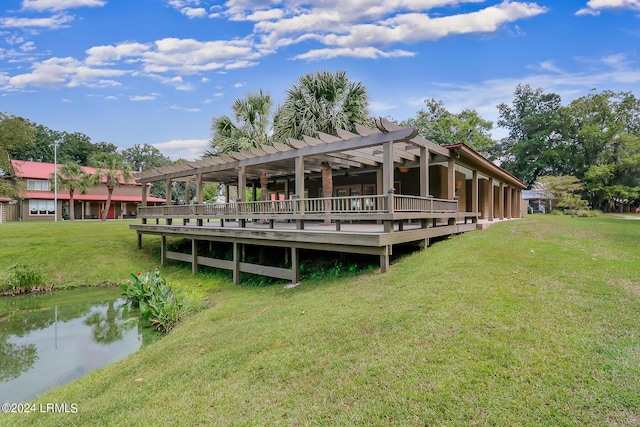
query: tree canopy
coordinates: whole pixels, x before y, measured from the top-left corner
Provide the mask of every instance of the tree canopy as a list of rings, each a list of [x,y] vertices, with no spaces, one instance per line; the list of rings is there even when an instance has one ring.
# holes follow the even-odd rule
[[[482,119],[475,110],[467,109],[458,114],[452,113],[445,108],[442,101],[431,98],[425,100],[426,108],[418,111],[416,117],[402,121],[401,126],[408,127],[415,127],[421,136],[440,145],[445,145],[463,142],[483,155],[487,155],[489,151],[496,143],[491,136],[493,122]]]
[[[368,109],[368,97],[367,90],[363,83],[350,80],[347,76],[345,71],[338,71],[334,73],[327,71],[322,71],[304,75],[288,89],[284,103],[278,110],[275,121],[274,132],[276,140],[284,140],[288,138],[302,139],[302,135],[315,136],[321,132],[335,135],[338,128],[350,131],[355,131],[355,124],[366,124],[370,121]]]
[[[541,176],[574,176],[586,185],[583,190],[592,206],[607,211],[614,201],[625,201],[638,204],[640,197],[640,101],[631,92],[595,91],[574,100],[564,107],[558,94],[546,93],[540,88],[534,90],[528,85],[519,85],[514,92],[514,99],[511,105],[503,104],[498,105],[500,116],[498,124],[509,130],[509,136],[501,141],[492,152],[492,156],[502,167],[523,179],[529,185],[533,185]]]

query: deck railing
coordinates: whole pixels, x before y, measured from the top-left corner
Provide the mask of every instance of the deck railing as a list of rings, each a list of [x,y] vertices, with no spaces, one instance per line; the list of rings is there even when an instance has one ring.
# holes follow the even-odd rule
[[[139,206],[138,211],[139,217],[146,218],[178,217],[191,218],[196,217],[230,219],[241,217],[245,218],[258,217],[266,215],[270,217],[285,217],[295,215],[335,215],[360,217],[364,214],[376,213],[381,214],[391,214],[395,212],[413,212],[431,214],[455,214],[458,210],[458,201],[428,197],[388,194],[390,195],[375,195],[298,199],[240,202],[208,204],[157,206]]]

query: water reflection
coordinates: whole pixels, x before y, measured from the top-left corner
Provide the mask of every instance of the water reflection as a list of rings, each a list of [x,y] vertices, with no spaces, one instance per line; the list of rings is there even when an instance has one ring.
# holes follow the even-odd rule
[[[8,402],[15,403],[27,401],[46,391],[73,380],[85,374],[122,358],[137,351],[140,347],[156,340],[161,336],[140,320],[138,310],[129,308],[119,289],[110,288],[106,289],[87,289],[57,292],[52,294],[6,298],[0,299],[0,403]]]

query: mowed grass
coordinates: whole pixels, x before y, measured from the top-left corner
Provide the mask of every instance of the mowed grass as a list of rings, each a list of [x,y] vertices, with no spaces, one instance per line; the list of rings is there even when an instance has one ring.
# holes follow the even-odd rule
[[[0,226],[0,276],[6,276],[10,267],[17,264],[24,264],[42,271],[45,275],[45,280],[57,288],[111,284],[117,284],[128,279],[131,273],[153,271],[160,266],[160,238],[156,236],[143,236],[143,249],[138,250],[136,232],[129,230],[129,224],[140,223],[136,220],[117,221],[95,221],[26,222],[8,222]],[[197,298],[202,298],[210,288],[218,285],[222,280],[220,275],[195,282],[190,273],[190,266],[176,263],[162,272],[170,275],[176,280],[189,285],[186,289]]]
[[[0,425],[86,425],[133,426],[164,425],[244,425],[248,426],[367,425],[523,425],[640,425],[640,222],[611,217],[587,218],[530,215],[527,219],[500,223],[488,229],[455,237],[395,262],[387,274],[373,273],[347,278],[304,283],[287,291],[281,285],[262,288],[219,284],[206,287],[214,305],[186,320],[165,338],[130,357],[38,398],[35,403],[77,403],[79,413],[0,414]],[[119,257],[134,256],[151,266],[157,257],[151,252],[135,252],[135,233],[124,233],[121,245],[133,248],[118,255],[112,262],[133,262]],[[186,286],[179,273],[174,279],[187,287],[212,280],[202,273]]]

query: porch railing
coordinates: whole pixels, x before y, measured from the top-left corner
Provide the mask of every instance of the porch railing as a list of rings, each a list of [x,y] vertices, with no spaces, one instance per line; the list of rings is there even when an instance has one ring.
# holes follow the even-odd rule
[[[207,204],[156,206],[139,206],[138,211],[139,217],[146,218],[178,217],[191,218],[197,217],[226,219],[268,216],[272,218],[303,215],[307,216],[334,215],[360,217],[364,214],[388,214],[412,212],[430,214],[454,214],[458,212],[458,201],[438,198],[389,194],[391,195],[374,195],[280,200],[257,201]]]

